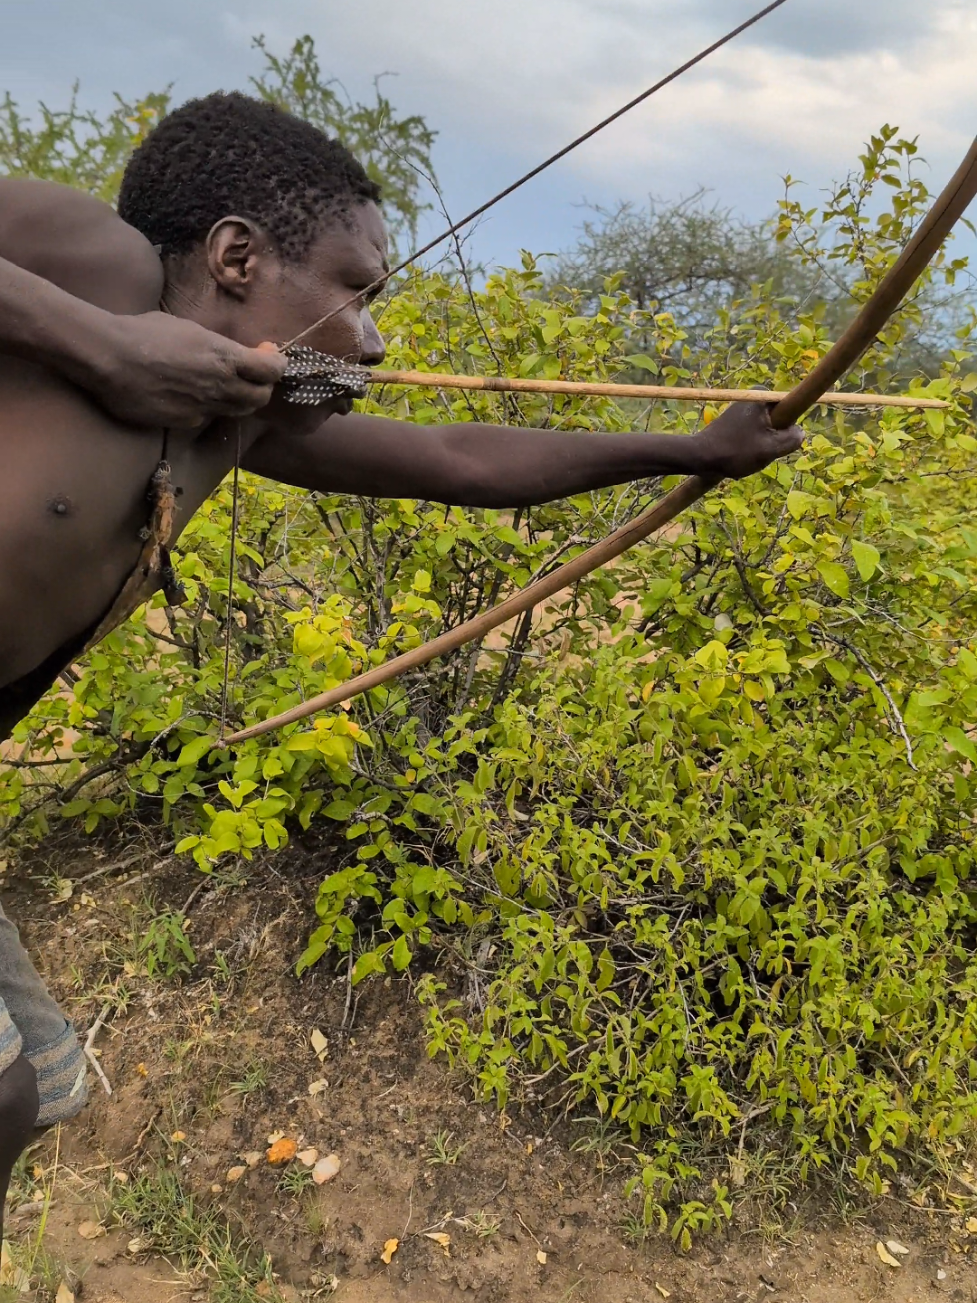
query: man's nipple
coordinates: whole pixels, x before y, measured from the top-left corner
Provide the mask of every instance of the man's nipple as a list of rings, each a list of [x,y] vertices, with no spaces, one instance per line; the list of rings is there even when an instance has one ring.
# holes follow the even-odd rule
[[[47,504],[47,510],[52,514],[63,517],[72,514],[73,506],[71,498],[64,494],[58,494],[50,499]]]

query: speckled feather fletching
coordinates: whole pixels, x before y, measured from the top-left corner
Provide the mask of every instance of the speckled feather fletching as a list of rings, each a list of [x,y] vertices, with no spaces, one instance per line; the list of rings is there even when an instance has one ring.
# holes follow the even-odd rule
[[[304,405],[316,405],[340,398],[357,399],[365,396],[371,373],[369,368],[345,362],[338,358],[302,345],[293,345],[284,349],[288,364],[281,382],[286,401]]]

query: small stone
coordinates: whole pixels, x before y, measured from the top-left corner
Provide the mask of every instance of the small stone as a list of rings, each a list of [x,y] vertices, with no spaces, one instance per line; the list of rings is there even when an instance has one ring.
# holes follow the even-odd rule
[[[226,1180],[228,1184],[233,1184],[240,1180],[249,1170],[247,1166],[243,1165],[239,1165],[229,1168],[226,1175]]]
[[[223,1187],[220,1183],[215,1183],[210,1186],[211,1193],[216,1195],[223,1192]]]
[[[333,1179],[339,1172],[342,1166],[341,1161],[337,1155],[333,1153],[316,1161],[312,1173],[314,1182],[320,1185]]]
[[[301,1151],[296,1154],[297,1160],[306,1167],[313,1167],[316,1163],[319,1157],[317,1148],[312,1147]]]

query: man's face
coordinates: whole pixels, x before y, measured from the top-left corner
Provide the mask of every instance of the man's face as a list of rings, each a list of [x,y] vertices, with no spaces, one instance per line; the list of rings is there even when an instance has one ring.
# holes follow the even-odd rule
[[[386,228],[376,204],[368,202],[355,204],[347,214],[329,219],[300,262],[268,258],[248,306],[248,333],[255,335],[254,344],[266,339],[282,344],[304,331],[322,317],[339,309],[330,319],[302,339],[303,344],[346,361],[375,366],[384,360],[384,343],[370,315],[370,304],[383,285],[364,294],[368,287],[388,273]],[[349,411],[346,399],[330,404],[331,411]]]

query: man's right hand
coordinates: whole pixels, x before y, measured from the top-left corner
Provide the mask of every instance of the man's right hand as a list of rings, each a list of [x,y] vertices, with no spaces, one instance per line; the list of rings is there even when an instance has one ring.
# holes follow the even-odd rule
[[[152,312],[137,316],[119,316],[112,339],[106,341],[95,364],[99,383],[91,387],[95,397],[110,413],[127,423],[151,427],[200,428],[218,416],[246,416],[267,404],[287,364],[284,355],[270,348],[249,348],[190,321],[160,312]]]

